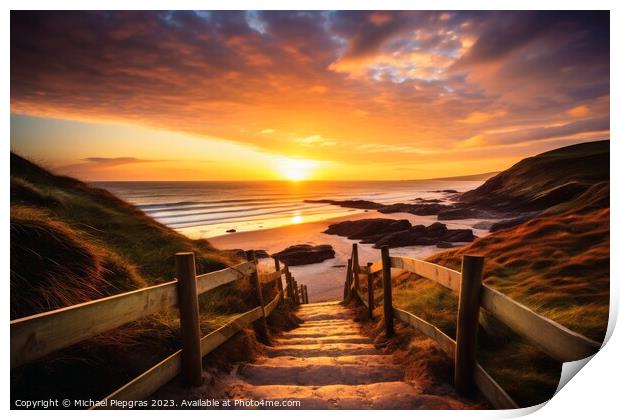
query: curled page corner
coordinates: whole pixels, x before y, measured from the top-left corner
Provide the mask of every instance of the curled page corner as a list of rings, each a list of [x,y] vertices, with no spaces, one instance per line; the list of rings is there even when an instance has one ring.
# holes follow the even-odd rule
[[[580,360],[568,362],[563,363],[562,367],[561,376],[558,385],[554,394],[554,396],[582,369],[596,354],[596,353],[588,357]]]

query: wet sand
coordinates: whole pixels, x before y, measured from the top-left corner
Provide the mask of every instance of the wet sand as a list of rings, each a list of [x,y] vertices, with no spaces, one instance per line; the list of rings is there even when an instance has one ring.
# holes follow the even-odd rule
[[[310,303],[340,299],[345,278],[347,260],[350,256],[352,244],[359,241],[350,240],[345,237],[322,233],[331,224],[343,221],[376,218],[407,219],[413,224],[429,225],[437,221],[436,216],[417,216],[407,213],[383,214],[373,210],[315,222],[296,224],[282,227],[246,232],[233,233],[207,239],[216,247],[222,249],[263,249],[270,253],[278,252],[289,246],[299,244],[330,244],[334,248],[335,258],[326,260],[321,263],[290,267],[290,271],[299,283],[307,285]],[[435,246],[410,246],[391,249],[391,255],[424,258],[442,250]],[[372,248],[372,244],[358,244],[361,264],[380,259],[380,251]],[[481,219],[467,219],[465,220],[441,221],[451,228],[470,228]],[[481,237],[489,233],[485,230],[473,229],[474,235]],[[269,264],[271,260],[264,260],[262,264]]]

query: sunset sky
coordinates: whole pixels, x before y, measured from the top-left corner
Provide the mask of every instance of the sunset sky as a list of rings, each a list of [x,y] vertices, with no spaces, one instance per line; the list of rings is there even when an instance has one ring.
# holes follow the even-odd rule
[[[504,169],[524,157],[572,143],[609,138],[609,12],[392,12],[11,12],[11,146],[14,151],[60,172],[90,180],[327,179],[415,179],[474,174]]]

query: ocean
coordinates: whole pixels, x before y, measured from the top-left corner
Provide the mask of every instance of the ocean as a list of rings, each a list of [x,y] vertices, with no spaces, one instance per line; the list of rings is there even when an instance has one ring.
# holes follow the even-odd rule
[[[416,198],[431,199],[440,199],[448,204],[450,195],[440,191],[445,190],[467,191],[481,185],[483,181],[425,180],[405,181],[305,181],[301,182],[279,181],[207,181],[185,182],[93,182],[96,187],[104,188],[133,204],[158,221],[193,238],[209,238],[224,235],[230,230],[238,232],[252,231],[321,220],[363,212],[359,209],[350,209],[323,203],[307,203],[303,200],[332,199],[338,200],[360,199],[389,204],[400,202],[413,202]]]

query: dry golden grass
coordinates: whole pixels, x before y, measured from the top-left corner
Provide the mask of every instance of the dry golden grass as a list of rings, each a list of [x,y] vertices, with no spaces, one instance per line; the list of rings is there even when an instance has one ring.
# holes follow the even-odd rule
[[[463,255],[483,255],[485,259],[485,283],[543,315],[593,339],[602,341],[607,327],[609,303],[609,209],[600,209],[579,214],[565,214],[538,218],[519,226],[494,233],[467,246],[434,255],[429,261],[458,270]],[[479,336],[478,358],[480,362],[515,400],[522,406],[537,404],[550,398],[556,389],[561,370],[561,363],[553,360],[534,346],[504,328],[491,334],[483,329]],[[454,338],[456,330],[457,296],[450,290],[418,276],[405,273],[394,278],[394,305],[415,314],[437,326]]]

